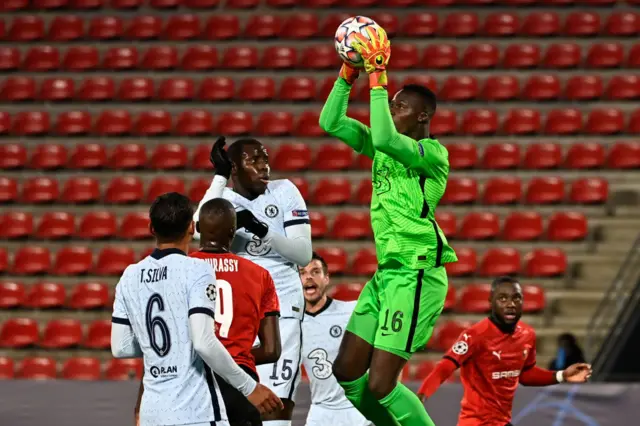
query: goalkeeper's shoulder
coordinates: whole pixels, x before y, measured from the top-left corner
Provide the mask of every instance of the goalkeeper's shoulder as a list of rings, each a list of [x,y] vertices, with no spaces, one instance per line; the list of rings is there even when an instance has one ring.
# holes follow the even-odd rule
[[[419,155],[424,158],[429,165],[444,168],[448,173],[449,167],[448,151],[445,146],[436,139],[426,138],[417,142]]]

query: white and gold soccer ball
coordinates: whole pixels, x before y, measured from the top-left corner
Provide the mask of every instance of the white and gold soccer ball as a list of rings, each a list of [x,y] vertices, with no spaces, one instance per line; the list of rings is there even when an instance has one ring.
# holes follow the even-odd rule
[[[341,23],[336,31],[334,40],[336,50],[341,59],[356,68],[363,68],[363,60],[359,53],[352,47],[352,43],[356,34],[361,34],[368,39],[369,35],[366,29],[370,28],[376,33],[380,27],[373,19],[362,16],[355,16],[347,19]]]

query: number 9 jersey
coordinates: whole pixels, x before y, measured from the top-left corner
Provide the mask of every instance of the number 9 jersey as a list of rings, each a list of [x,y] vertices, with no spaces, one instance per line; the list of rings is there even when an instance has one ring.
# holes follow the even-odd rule
[[[189,256],[203,260],[212,266],[216,274],[217,299],[215,316],[216,328],[216,335],[236,362],[247,367],[256,372],[255,362],[251,350],[257,336],[261,320],[266,316],[274,315],[279,316],[279,302],[274,283],[269,272],[254,262],[231,253],[218,253],[199,251],[190,254]]]

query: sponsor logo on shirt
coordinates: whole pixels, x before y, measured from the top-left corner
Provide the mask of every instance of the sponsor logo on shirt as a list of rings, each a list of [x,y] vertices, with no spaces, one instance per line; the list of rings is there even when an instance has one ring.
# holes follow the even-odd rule
[[[176,377],[178,374],[177,366],[173,366],[163,367],[152,366],[150,369],[150,373],[152,377],[156,378],[161,377]]]
[[[467,343],[463,341],[458,341],[453,345],[452,350],[456,355],[463,355],[467,353],[469,348]]]
[[[511,370],[513,371],[492,372],[492,379],[495,380],[507,378],[515,378],[519,376],[520,374],[520,370]]]
[[[308,217],[308,210],[293,210],[291,213],[293,217]]]

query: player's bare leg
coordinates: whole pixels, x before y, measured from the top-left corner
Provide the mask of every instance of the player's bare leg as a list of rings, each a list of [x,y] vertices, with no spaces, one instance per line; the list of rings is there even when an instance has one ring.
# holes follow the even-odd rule
[[[400,356],[375,347],[371,361],[368,386],[371,393],[382,406],[403,426],[435,426],[418,397],[402,383],[398,382],[398,378],[408,360]]]
[[[367,371],[371,363],[374,348],[365,340],[347,330],[343,338],[338,355],[333,365],[333,374],[345,391],[345,395],[360,412],[369,420],[378,426],[397,426],[398,424],[389,413],[378,401],[371,392],[368,384],[369,378]]]

